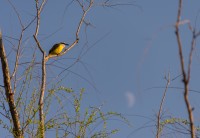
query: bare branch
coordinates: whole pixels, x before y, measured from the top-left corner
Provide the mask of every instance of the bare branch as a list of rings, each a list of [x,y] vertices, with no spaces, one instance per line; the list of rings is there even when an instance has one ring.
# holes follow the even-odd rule
[[[39,0],[35,0],[36,4],[36,10],[37,14],[36,15],[37,21],[36,25],[35,34],[34,34],[36,38],[37,36],[39,31],[40,19],[40,14],[43,8],[47,1],[48,0],[43,0],[41,5],[39,7]]]
[[[138,5],[134,4],[134,2],[116,2],[112,3],[111,1],[107,0],[103,2],[102,2],[96,5],[99,5],[105,7],[111,8],[119,6],[133,6],[137,8],[141,11],[142,11],[142,7]]]
[[[177,21],[175,27],[176,31],[175,32],[177,39],[179,51],[179,56],[181,64],[181,68],[183,77],[186,81],[186,75],[184,67],[184,60],[182,50],[182,45],[180,36],[179,27],[181,15],[182,4],[182,0],[179,0],[179,5],[178,10]]]
[[[192,59],[194,51],[196,44],[196,38],[199,36],[200,32],[196,33],[196,30],[193,31],[193,35],[192,39],[190,52],[189,57],[188,71],[188,76],[187,81],[189,82],[190,81],[191,71]]]
[[[85,9],[87,10],[83,9],[83,5],[81,5],[81,6],[83,10],[83,14],[78,26],[76,33],[76,39],[79,39],[79,34],[82,24],[84,21],[85,17],[87,13],[91,8],[94,2],[94,0],[90,0],[90,3],[87,9]],[[79,1],[80,0],[78,0],[78,1]],[[80,4],[80,3],[79,2],[79,4]]]
[[[24,30],[22,30],[21,33],[20,38],[18,42],[17,50],[15,62],[14,70],[11,76],[11,79],[15,76],[16,72],[17,72],[19,59],[20,53],[20,47],[21,45],[24,32]]]
[[[15,75],[16,75],[18,68],[19,59],[20,55],[20,45],[21,47],[23,37],[25,30],[29,28],[32,23],[33,23],[36,18],[37,17],[32,18],[34,19],[29,22],[27,26],[24,26],[22,22],[21,17],[15,6],[12,4],[10,0],[8,0],[9,4],[11,5],[17,16],[20,23],[21,29],[21,31],[19,39],[16,40],[18,41],[16,55],[15,59],[15,63],[13,72],[11,73],[12,75],[10,77],[12,81],[13,77],[15,77],[14,85],[15,87],[16,86],[16,82],[17,83]],[[16,90],[14,86],[13,93],[15,93]]]
[[[40,16],[39,7],[38,6],[39,2],[40,1],[36,0],[36,5],[37,15],[36,13],[37,19],[36,27],[35,34],[34,33],[35,37],[37,37],[39,29],[40,20]]]
[[[163,105],[166,95],[170,82],[170,75],[168,72],[168,79],[165,75],[165,80],[166,78],[167,82],[164,92],[160,105],[159,111],[157,117],[157,131],[156,138],[159,138],[161,133],[160,123],[160,119]]]
[[[39,106],[39,112],[40,122],[40,126],[39,130],[40,129],[39,131],[41,132],[41,137],[44,138],[45,136],[45,127],[44,129],[45,119],[43,110],[44,104],[44,96],[46,85],[46,66],[45,53],[43,54],[42,65],[42,82],[40,95],[39,104],[38,102]]]
[[[15,102],[14,99],[14,95],[12,91],[12,85],[11,85],[9,69],[5,51],[2,39],[2,35],[0,31],[0,55],[2,67],[2,69],[4,81],[5,94],[7,99],[7,101],[9,105],[10,111],[12,118],[14,128],[13,129],[13,133],[14,137],[18,138],[22,138],[23,137],[21,131],[20,122],[18,112],[16,108]]]
[[[21,17],[19,13],[16,9],[14,5],[12,4],[10,0],[7,0],[12,7],[16,14],[20,23],[22,30],[24,29],[23,23],[22,22]]]
[[[175,28],[176,32],[175,30],[178,46],[179,52],[179,56],[180,60],[182,73],[183,77],[184,89],[184,98],[186,105],[188,113],[190,124],[190,130],[191,138],[195,138],[195,132],[194,119],[192,111],[193,111],[193,110],[190,104],[188,96],[189,96],[189,85],[190,75],[190,71],[192,60],[192,55],[195,43],[195,41],[192,42],[192,45],[190,53],[188,69],[188,78],[186,73],[185,70],[184,63],[184,59],[182,51],[182,45],[180,35],[179,29],[179,25],[181,21],[182,4],[182,0],[179,0],[178,11],[176,24]]]
[[[39,49],[40,49],[41,53],[44,53],[45,52],[42,48],[38,40],[34,34],[33,36],[36,42]]]
[[[44,107],[44,96],[46,85],[46,54],[44,50],[42,48],[37,38],[38,33],[39,33],[40,17],[41,12],[44,7],[44,6],[47,1],[48,0],[43,0],[41,5],[39,7],[39,0],[34,1],[36,2],[36,9],[37,13],[36,15],[37,21],[35,30],[35,34],[33,36],[37,44],[37,45],[41,52],[43,56],[42,61],[42,82],[40,90],[40,96],[38,104],[39,106],[39,118],[40,122],[39,123],[39,127],[38,129],[39,135],[41,138],[45,138],[45,118],[43,109]]]
[[[11,5],[17,16],[22,30],[21,31],[20,37],[18,41],[17,52],[16,53],[16,57],[15,61],[14,70],[11,76],[11,79],[14,77],[17,71],[18,67],[19,57],[20,49],[20,45],[21,45],[24,32],[25,31],[24,26],[22,22],[21,17],[15,6],[12,4],[10,0],[8,0],[9,4]]]

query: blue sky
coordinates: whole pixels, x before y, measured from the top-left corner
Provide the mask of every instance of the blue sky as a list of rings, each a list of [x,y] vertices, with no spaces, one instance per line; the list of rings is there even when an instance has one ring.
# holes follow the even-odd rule
[[[77,90],[81,88],[85,88],[85,93],[83,103],[84,106],[91,106],[104,104],[103,111],[116,111],[125,115],[132,124],[132,128],[120,122],[110,121],[109,127],[113,128],[118,127],[122,130],[112,137],[118,138],[127,137],[155,137],[155,121],[166,82],[164,76],[170,72],[171,79],[180,75],[180,69],[177,43],[173,25],[175,24],[177,14],[178,0],[142,0],[130,1],[114,0],[111,2],[132,2],[136,6],[120,6],[109,8],[96,5],[87,15],[86,20],[92,24],[92,26],[87,27],[87,32],[84,31],[84,25],[81,30],[80,43],[67,54],[58,58],[59,62],[54,64],[65,68],[73,64],[85,45],[86,48],[91,47],[83,57],[81,57],[81,61],[62,74],[59,78],[66,75],[66,77],[62,83],[67,87]],[[73,4],[66,8],[68,1],[61,0],[57,1],[49,0],[41,16],[41,22],[39,34],[39,38],[43,47],[47,52],[54,43],[64,41],[70,44],[75,40],[75,32],[81,11],[77,9],[77,4]],[[0,27],[4,36],[19,37],[20,27],[16,15],[7,0],[3,0],[0,5]],[[187,118],[185,106],[183,98],[182,90],[171,88],[167,92],[166,100],[164,104],[165,115],[180,118]],[[199,28],[200,18],[195,19],[199,15],[200,5],[200,1],[196,0],[192,1],[183,0],[183,7],[182,20],[189,19],[193,27],[196,19],[197,31]],[[23,23],[27,24],[35,13],[35,6],[32,1],[12,1],[21,15]],[[200,62],[198,42],[194,54],[190,89],[199,91],[199,76]],[[186,25],[180,26],[186,65],[188,60],[188,52],[190,47],[192,34]],[[26,33],[26,39],[22,42],[25,49],[23,61],[30,59],[29,55],[31,51],[28,47],[34,47],[35,43],[32,37],[34,30],[33,25]],[[199,94],[191,91],[191,103],[195,108],[194,112],[197,125],[199,120]],[[47,74],[48,77],[55,77],[62,69],[48,65]],[[181,77],[171,81],[170,86],[182,88]],[[11,49],[11,45],[4,39],[7,52]],[[38,62],[41,55],[37,49]],[[145,127],[138,131],[134,131],[141,127]],[[13,61],[11,54],[9,61]],[[53,58],[49,63],[55,62]],[[172,133],[168,136],[174,136]]]

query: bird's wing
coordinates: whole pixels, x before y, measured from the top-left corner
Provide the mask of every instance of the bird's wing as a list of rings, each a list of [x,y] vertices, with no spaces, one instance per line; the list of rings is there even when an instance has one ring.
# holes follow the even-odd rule
[[[53,52],[59,45],[60,44],[54,44],[53,46],[49,51],[49,53]]]

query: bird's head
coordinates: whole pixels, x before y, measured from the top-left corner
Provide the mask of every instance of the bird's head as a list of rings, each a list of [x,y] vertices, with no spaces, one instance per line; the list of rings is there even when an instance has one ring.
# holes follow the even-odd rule
[[[63,44],[63,45],[67,46],[70,45],[64,42],[60,42],[59,44]]]

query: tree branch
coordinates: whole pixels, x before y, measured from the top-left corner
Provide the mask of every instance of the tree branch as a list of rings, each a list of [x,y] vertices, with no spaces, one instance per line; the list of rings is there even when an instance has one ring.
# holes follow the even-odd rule
[[[42,61],[42,82],[40,92],[40,96],[38,104],[39,108],[39,121],[40,119],[38,131],[39,133],[39,137],[41,138],[45,138],[45,118],[43,109],[44,107],[44,96],[46,85],[46,63],[45,56],[46,58],[46,53],[42,48],[37,38],[38,33],[39,33],[40,17],[41,12],[44,7],[44,6],[46,2],[46,0],[43,0],[40,6],[39,5],[39,0],[34,1],[36,2],[36,10],[37,12],[36,17],[37,21],[35,30],[35,34],[33,36],[37,44],[37,45],[41,52],[43,56]]]
[[[190,130],[191,138],[195,138],[195,132],[194,119],[192,111],[193,110],[190,104],[189,100],[188,96],[189,98],[189,86],[190,76],[190,71],[192,60],[192,56],[194,45],[193,43],[191,48],[190,55],[190,56],[188,68],[188,72],[189,74],[186,74],[184,64],[184,59],[182,51],[182,45],[180,35],[179,28],[179,24],[181,21],[182,4],[182,0],[179,0],[178,10],[177,19],[175,27],[175,32],[178,45],[179,52],[179,56],[180,60],[182,73],[183,77],[184,89],[184,98],[186,105],[188,113],[190,124]]]
[[[9,109],[12,117],[13,125],[13,134],[15,138],[22,138],[23,136],[21,132],[20,121],[17,109],[16,108],[15,102],[14,99],[14,95],[12,91],[12,87],[11,85],[9,69],[7,59],[6,54],[3,43],[2,39],[2,35],[0,31],[0,56],[1,60],[2,68],[4,83],[5,93],[7,100],[7,101],[9,105]]]

